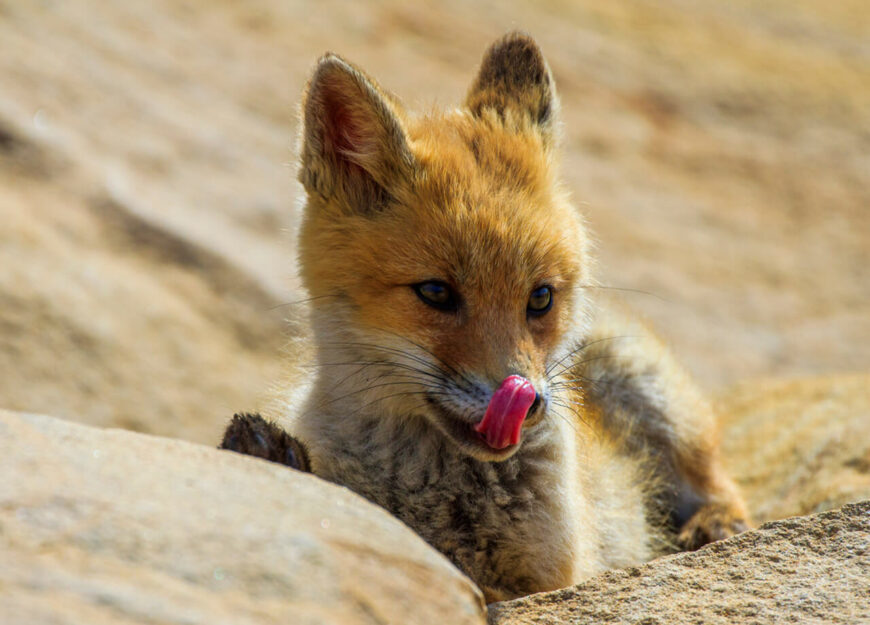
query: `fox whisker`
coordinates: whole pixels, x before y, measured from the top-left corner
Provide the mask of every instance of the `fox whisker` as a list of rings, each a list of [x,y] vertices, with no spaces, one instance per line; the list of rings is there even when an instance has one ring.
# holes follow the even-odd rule
[[[377,398],[366,403],[359,407],[357,411],[353,413],[353,416],[358,415],[366,409],[382,401],[396,397],[420,395],[426,397],[424,396],[435,394],[435,395],[448,394],[444,392],[438,392],[434,393],[431,391],[415,391],[396,393],[380,397]]]
[[[326,294],[318,296],[303,299],[291,302],[285,302],[263,309],[267,311],[272,311],[284,307],[295,306],[326,298],[335,297],[337,296],[333,294]]]
[[[673,303],[672,301],[655,293],[640,289],[625,287],[620,287],[605,285],[594,285],[588,284],[584,285],[576,285],[572,288],[579,289],[595,289],[612,290],[616,291],[636,293],[650,296],[664,302]]]
[[[449,373],[453,373],[461,379],[465,383],[470,385],[471,381],[467,379],[465,375],[445,363],[432,354],[438,364],[430,362],[419,356],[398,348],[385,346],[362,342],[330,342],[329,345],[369,348],[378,351],[394,354],[411,360],[429,368],[434,372],[440,376],[449,377]],[[393,334],[401,338],[431,354],[429,350],[399,335]]]
[[[545,369],[545,374],[550,378],[556,377],[566,370],[579,363],[570,363],[555,373],[552,372],[554,368],[560,365],[566,360],[580,352],[596,344],[606,341],[631,338],[638,338],[637,336],[629,335],[620,335],[618,336],[604,337],[588,342],[582,341],[575,347],[552,364]]]
[[[407,342],[416,347],[424,351],[434,358],[437,363],[447,368],[447,370],[458,376],[462,381],[469,385],[473,385],[472,381],[467,378],[465,374],[442,360],[428,348],[399,334],[393,332],[385,331],[389,334]]]
[[[369,392],[376,389],[391,386],[405,385],[412,386],[411,382],[403,382],[387,382],[366,386],[332,399],[329,401],[318,404],[317,409],[321,409],[331,404],[359,394]],[[440,386],[433,385],[422,387],[427,390],[410,391],[411,394],[437,393],[443,393],[447,392]],[[396,396],[396,394],[384,397],[378,398],[379,400]],[[418,382],[416,386],[420,386]]]

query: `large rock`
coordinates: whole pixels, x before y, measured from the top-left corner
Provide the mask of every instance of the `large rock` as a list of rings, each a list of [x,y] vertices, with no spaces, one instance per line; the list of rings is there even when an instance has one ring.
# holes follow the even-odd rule
[[[698,551],[663,558],[643,566],[609,572],[573,588],[536,595],[490,606],[489,625],[612,623],[630,623],[679,625],[693,623],[857,623],[870,621],[870,502],[847,505],[837,511],[773,522],[723,542],[712,544]]]
[[[742,384],[719,395],[718,407],[723,425],[723,455],[730,471],[740,484],[756,522],[823,511],[851,502],[870,498],[870,374],[857,374],[782,381],[765,381]]]
[[[481,596],[472,583],[401,523],[349,491],[283,467],[225,451],[118,430],[99,430],[49,418],[0,412],[0,623],[12,625],[131,623],[334,624],[425,623],[443,625],[483,623],[485,614]]]

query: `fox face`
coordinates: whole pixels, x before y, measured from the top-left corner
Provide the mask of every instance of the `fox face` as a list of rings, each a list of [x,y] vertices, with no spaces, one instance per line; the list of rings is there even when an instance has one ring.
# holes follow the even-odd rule
[[[554,398],[552,380],[560,358],[582,331],[586,307],[581,288],[588,280],[587,237],[583,224],[556,179],[554,150],[558,103],[550,71],[535,42],[515,33],[491,46],[462,108],[415,118],[359,69],[331,54],[320,60],[304,96],[300,178],[308,194],[298,243],[301,277],[312,298],[312,317],[326,411],[342,418],[396,419],[410,427],[426,422],[471,456],[489,461],[506,459],[520,447],[523,436],[547,418]]]

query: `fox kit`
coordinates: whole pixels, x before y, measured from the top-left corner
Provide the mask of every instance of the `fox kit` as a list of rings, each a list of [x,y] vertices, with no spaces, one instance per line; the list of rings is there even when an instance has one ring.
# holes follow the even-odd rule
[[[392,512],[465,571],[492,601],[568,586],[605,569],[642,562],[673,546],[693,548],[744,529],[747,516],[739,494],[719,464],[713,412],[661,344],[639,324],[601,300],[592,280],[589,235],[556,174],[558,102],[551,73],[535,41],[523,34],[509,34],[489,49],[461,108],[415,117],[360,69],[330,53],[320,60],[304,94],[300,178],[307,194],[299,240],[300,274],[309,293],[312,335],[285,394],[277,421],[305,446],[305,464],[316,475],[348,487]],[[261,443],[287,435],[261,420],[253,437]],[[244,420],[234,423],[223,446],[251,452],[237,435]],[[280,457],[282,452],[264,449],[258,455]]]

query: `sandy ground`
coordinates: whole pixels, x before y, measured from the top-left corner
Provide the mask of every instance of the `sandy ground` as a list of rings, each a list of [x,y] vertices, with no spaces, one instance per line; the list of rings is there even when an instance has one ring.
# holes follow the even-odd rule
[[[599,241],[600,276],[662,333],[704,386],[716,390],[738,380],[870,369],[870,14],[863,0],[732,2],[674,0],[578,2],[305,3],[293,0],[198,0],[0,2],[0,406],[216,443],[223,422],[233,411],[251,408],[276,375],[297,292],[293,240],[299,196],[292,167],[298,98],[316,56],[331,49],[358,63],[415,109],[452,105],[461,99],[486,45],[508,29],[521,28],[537,36],[551,63],[563,101],[565,176]]]

